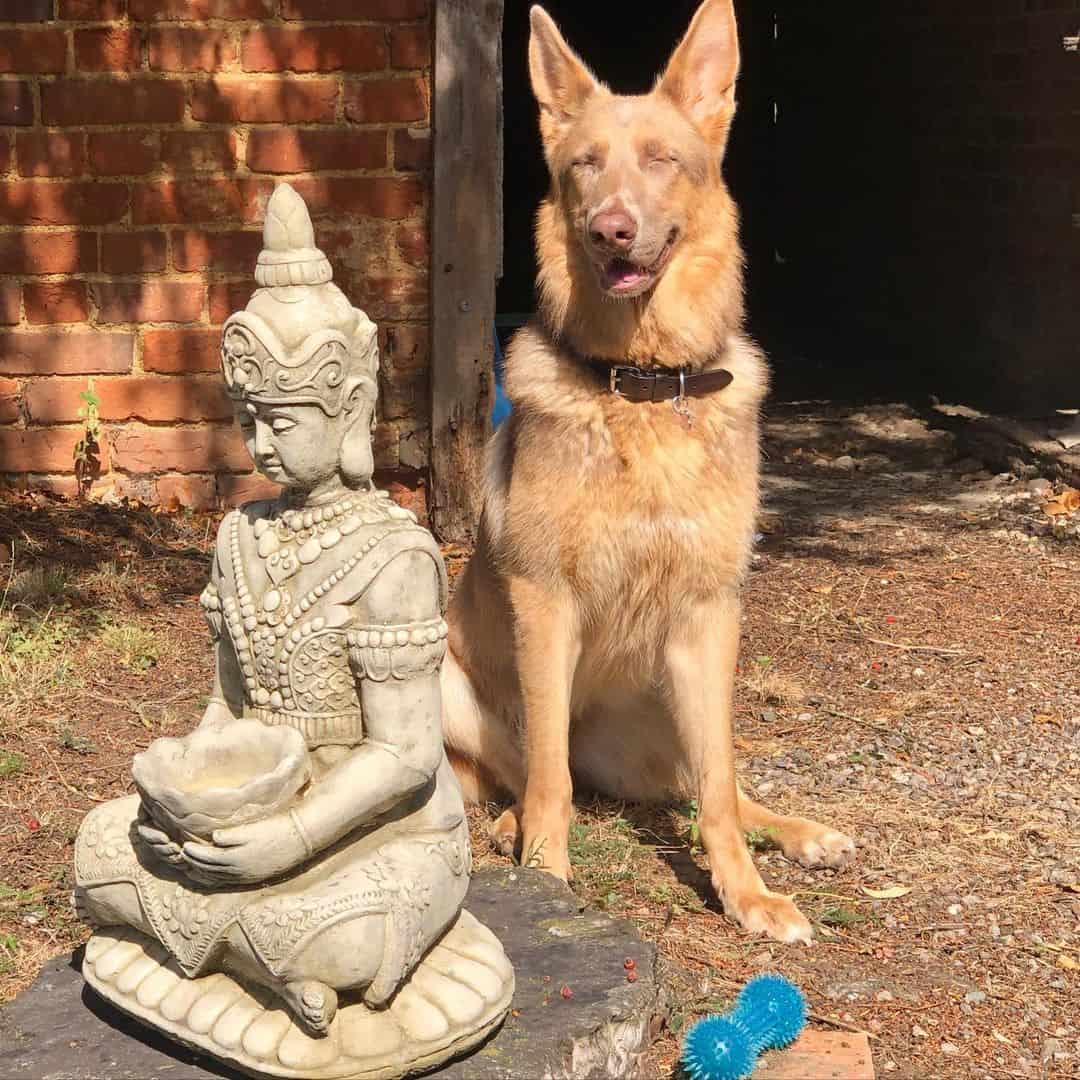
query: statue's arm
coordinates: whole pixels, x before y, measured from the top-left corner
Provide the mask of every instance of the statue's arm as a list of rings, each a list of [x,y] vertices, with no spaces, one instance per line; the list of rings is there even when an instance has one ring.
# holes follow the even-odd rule
[[[381,815],[430,781],[443,758],[439,666],[446,646],[443,639],[385,647],[359,643],[375,631],[360,631],[351,649],[353,667],[359,679],[366,740],[323,778],[293,810],[294,818],[313,851],[323,849],[357,827]],[[441,620],[439,575],[429,554],[412,550],[393,559],[364,595],[364,622],[368,627],[412,625],[419,628],[436,626]]]

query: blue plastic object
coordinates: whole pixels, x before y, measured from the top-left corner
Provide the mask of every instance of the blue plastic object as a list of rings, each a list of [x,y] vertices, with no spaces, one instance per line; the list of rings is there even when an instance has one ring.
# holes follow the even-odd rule
[[[504,359],[497,332],[495,333],[494,344],[494,366],[495,384],[494,399],[491,416],[492,428],[497,428],[509,415],[511,411],[511,404],[504,391],[503,385],[504,369]]]
[[[807,1017],[806,1001],[801,991],[782,975],[766,974],[751,979],[739,994],[734,1009],[726,1014],[706,1017],[693,1025],[685,1037],[682,1055],[683,1067],[692,1080],[742,1080],[751,1075],[761,1052],[790,1045],[804,1029]]]

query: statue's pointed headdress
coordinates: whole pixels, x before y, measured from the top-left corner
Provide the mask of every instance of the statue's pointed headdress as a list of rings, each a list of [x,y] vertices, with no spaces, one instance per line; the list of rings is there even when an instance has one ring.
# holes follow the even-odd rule
[[[227,389],[231,397],[257,404],[313,404],[332,416],[340,413],[356,377],[365,377],[374,383],[378,367],[376,326],[359,310],[351,307],[332,281],[332,268],[324,253],[315,246],[313,226],[305,202],[289,184],[278,184],[268,203],[264,228],[264,246],[256,264],[255,279],[261,287],[246,310],[231,315],[223,328],[222,365]],[[303,342],[288,349],[270,322],[280,327],[300,319],[315,320]],[[348,314],[344,326],[339,317]]]

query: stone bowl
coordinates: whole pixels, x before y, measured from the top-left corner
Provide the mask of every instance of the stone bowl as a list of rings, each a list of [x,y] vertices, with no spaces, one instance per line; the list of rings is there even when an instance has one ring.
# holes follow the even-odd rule
[[[159,738],[134,758],[132,772],[146,812],[173,840],[210,840],[214,831],[266,818],[287,807],[311,777],[311,765],[303,735],[291,727],[271,727],[255,720],[239,720],[220,727],[203,727],[182,738]]]

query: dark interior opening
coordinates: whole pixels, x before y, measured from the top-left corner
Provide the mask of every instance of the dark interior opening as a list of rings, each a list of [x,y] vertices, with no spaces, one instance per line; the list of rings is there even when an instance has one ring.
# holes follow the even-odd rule
[[[1080,404],[1075,298],[1080,292],[1080,54],[1066,50],[1062,39],[1077,32],[1075,5],[948,0],[893,5],[737,0],[742,58],[737,113],[724,171],[741,209],[747,264],[749,330],[770,352],[775,396],[926,401],[931,397],[1035,416]],[[528,3],[512,0],[506,6],[503,47],[505,136],[504,273],[496,296],[502,329],[533,308],[533,216],[547,184],[527,70]],[[595,73],[616,90],[641,93],[650,87],[693,16],[698,0],[673,0],[625,21],[612,3],[551,0],[545,6]]]

